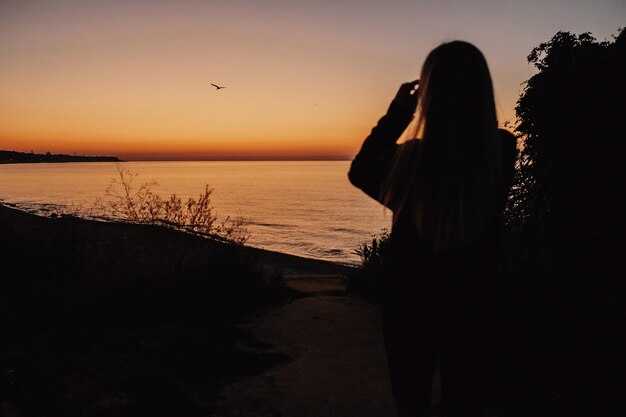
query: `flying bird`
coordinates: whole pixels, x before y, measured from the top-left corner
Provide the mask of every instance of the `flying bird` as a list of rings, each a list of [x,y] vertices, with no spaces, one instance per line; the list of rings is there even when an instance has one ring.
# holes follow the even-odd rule
[[[210,84],[216,88],[216,90],[222,89],[227,87],[222,86],[219,86],[213,83]]]

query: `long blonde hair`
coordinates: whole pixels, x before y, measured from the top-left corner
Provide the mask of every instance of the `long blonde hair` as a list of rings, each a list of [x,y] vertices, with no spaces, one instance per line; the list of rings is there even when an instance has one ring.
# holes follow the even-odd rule
[[[384,199],[394,210],[394,222],[407,210],[421,240],[436,250],[445,250],[474,243],[483,235],[495,213],[501,167],[500,144],[491,76],[486,62],[482,54],[475,46],[463,41],[454,41],[438,46],[428,55],[421,72],[415,134],[420,136],[419,143],[412,140],[398,147],[384,193]]]

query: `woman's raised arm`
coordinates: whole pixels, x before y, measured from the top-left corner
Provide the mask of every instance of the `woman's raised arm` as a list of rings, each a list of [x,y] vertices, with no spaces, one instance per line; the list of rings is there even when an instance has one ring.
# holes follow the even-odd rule
[[[386,178],[397,146],[396,142],[411,121],[415,112],[418,98],[417,89],[418,81],[402,84],[390,106],[386,114],[379,121],[365,140],[359,152],[352,162],[348,177],[352,184],[359,188],[372,198],[382,203],[383,197],[383,185]]]

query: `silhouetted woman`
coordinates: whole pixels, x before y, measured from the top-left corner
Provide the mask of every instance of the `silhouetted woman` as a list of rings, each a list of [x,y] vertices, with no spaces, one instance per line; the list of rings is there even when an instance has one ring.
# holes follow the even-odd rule
[[[393,211],[393,223],[386,263],[383,327],[393,390],[399,416],[429,416],[433,372],[439,363],[442,381],[442,406],[449,416],[479,416],[492,395],[492,363],[496,354],[496,320],[498,300],[497,265],[499,228],[512,174],[515,155],[515,139],[509,132],[498,130],[491,77],[484,57],[477,48],[466,42],[454,41],[440,45],[429,54],[423,66],[420,80],[402,85],[387,112],[364,142],[350,169],[349,176],[352,183]],[[415,138],[397,146],[397,141],[413,119],[416,113]]]

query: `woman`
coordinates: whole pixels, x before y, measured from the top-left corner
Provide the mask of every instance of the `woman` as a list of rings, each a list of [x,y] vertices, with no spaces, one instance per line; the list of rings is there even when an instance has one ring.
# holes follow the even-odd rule
[[[477,48],[467,42],[453,41],[439,46],[430,53],[423,66],[420,80],[402,85],[387,112],[365,141],[351,165],[349,176],[352,183],[393,211],[393,223],[386,263],[383,328],[393,390],[399,416],[430,415],[433,370],[439,365],[442,379],[442,406],[449,415],[479,416],[492,396],[490,364],[495,356],[497,304],[497,259],[499,227],[512,175],[515,156],[515,139],[510,133],[498,129],[491,78],[485,59]],[[414,112],[416,116],[415,138],[400,145],[395,144],[413,118]]]

